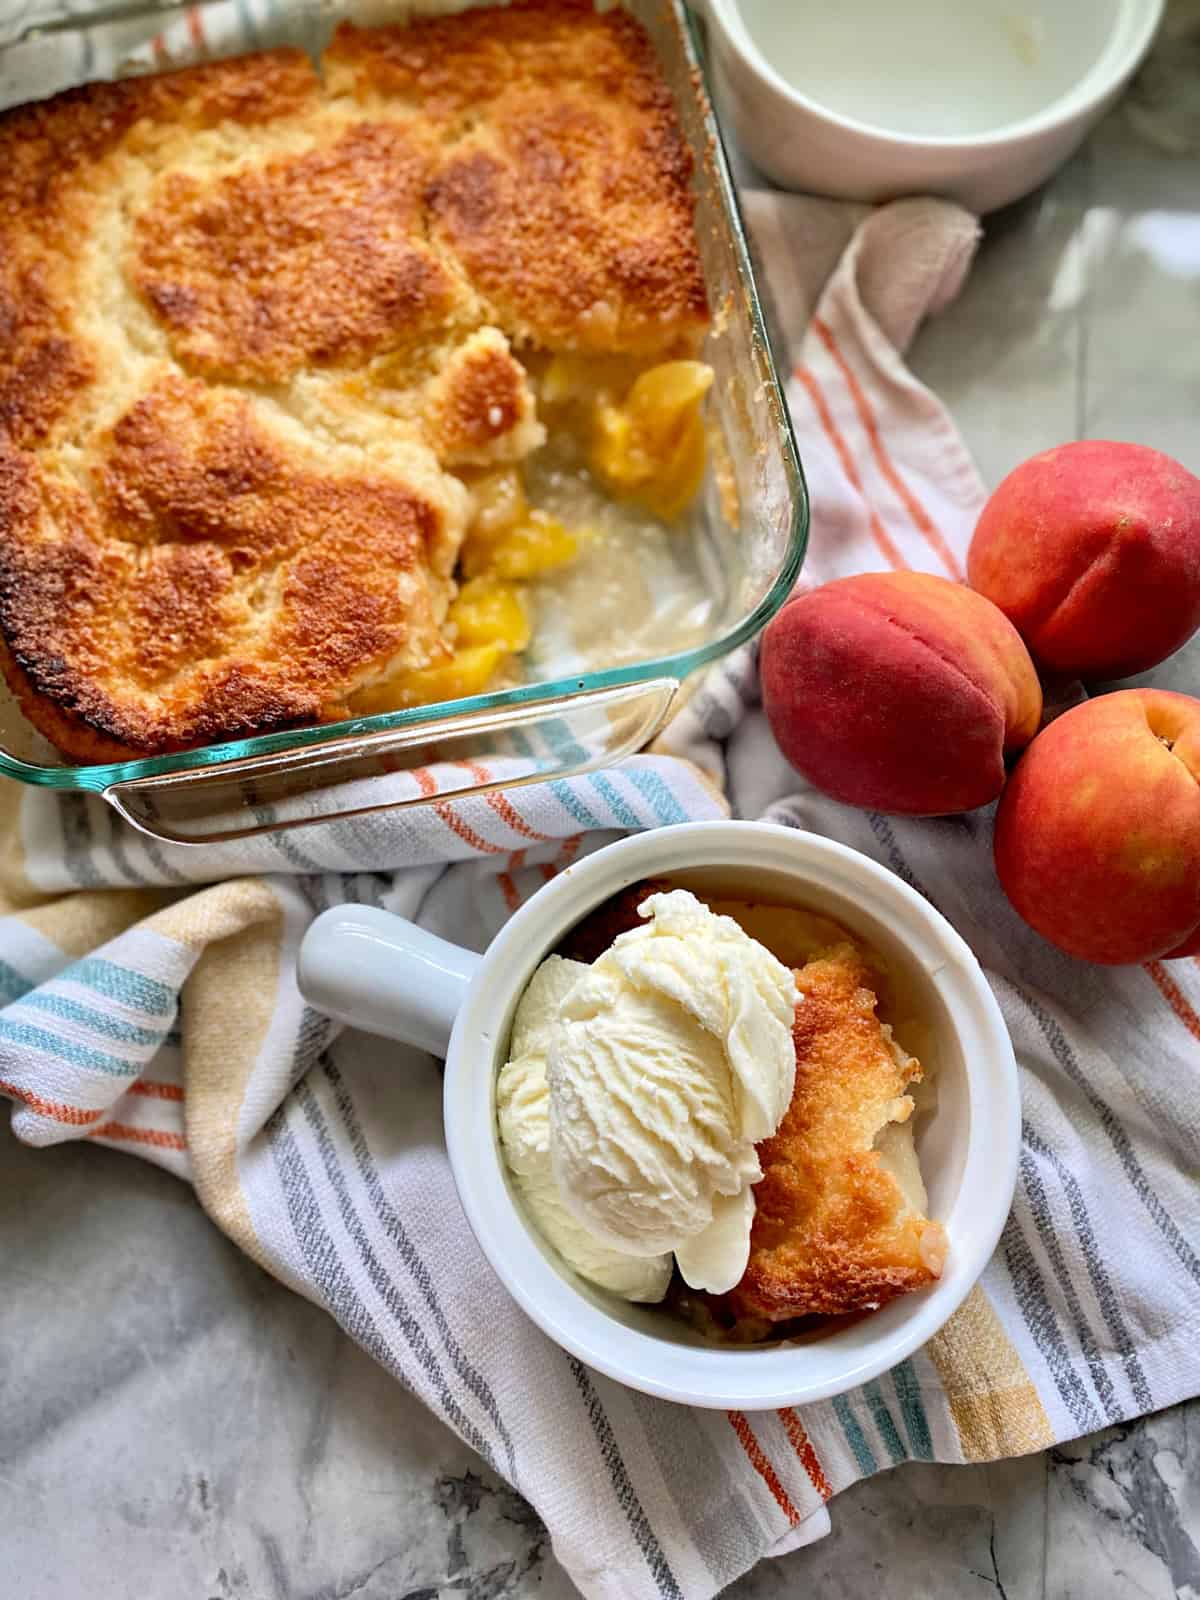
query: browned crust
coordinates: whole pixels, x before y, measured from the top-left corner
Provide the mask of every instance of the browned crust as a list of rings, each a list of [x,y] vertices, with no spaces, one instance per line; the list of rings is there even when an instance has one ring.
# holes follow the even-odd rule
[[[88,86],[0,114],[0,431],[17,444],[35,445],[45,439],[78,393],[93,381],[103,381],[92,352],[74,328],[80,246],[90,227],[95,204],[93,186],[104,161],[120,148],[147,159],[162,131],[205,127],[227,121],[251,128],[300,110],[317,95],[318,81],[309,60],[300,51],[278,50],[152,78]]]
[[[95,367],[89,351],[72,337],[55,310],[43,263],[22,261],[15,253],[5,256],[0,243],[0,356],[0,434],[23,444],[37,445],[74,397],[94,377]]]
[[[909,1210],[897,1182],[871,1147],[874,1132],[920,1067],[900,1067],[890,1052],[875,1013],[874,976],[860,953],[848,943],[809,963],[796,974],[801,994],[794,1029],[798,1073],[792,1102],[775,1136],[757,1146],[764,1176],[755,1189],[756,1208],[747,1273],[724,1302],[724,1312],[738,1318],[778,1321],[813,1315],[837,1315],[871,1309],[934,1280],[921,1256],[921,1236],[933,1223]]]
[[[527,0],[521,4],[372,31],[343,24],[325,56],[327,77],[373,106],[383,100],[419,110],[442,130],[444,156],[427,190],[434,235],[454,255],[508,334],[556,350],[653,352],[676,348],[707,325],[706,297],[692,224],[691,161],[648,39],[638,24],[619,8],[598,14],[588,0]]]
[[[164,379],[119,422],[94,467],[95,497],[41,468],[36,459],[0,445],[0,625],[20,676],[12,681],[32,722],[67,753],[83,761],[185,748],[214,739],[260,733],[343,715],[349,695],[374,673],[436,656],[448,589],[435,570],[446,565],[447,508],[414,492],[404,477],[361,467],[333,471],[286,446],[260,426],[246,400],[176,377]]]
[[[454,364],[432,407],[430,436],[440,458],[446,460],[468,459],[485,451],[509,433],[528,415],[529,403],[525,372],[505,348],[486,346],[465,351],[461,360]]]
[[[0,662],[29,719],[67,755],[85,762],[164,752],[344,715],[351,695],[379,675],[436,657],[466,496],[438,467],[518,458],[541,439],[529,386],[506,341],[649,354],[685,345],[704,326],[704,294],[692,230],[688,159],[646,37],[623,13],[595,14],[584,0],[534,0],[397,30],[341,30],[324,63],[326,86],[300,51],[272,51],[164,76],[90,87],[0,115]]]
[[[279,380],[306,366],[350,362],[445,328],[472,303],[463,288],[422,236],[422,199],[432,157],[430,137],[400,124],[358,124],[338,133],[315,150],[265,163],[209,183],[177,171],[168,173],[136,224],[134,277],[139,290],[171,332],[178,357],[194,369],[219,378],[244,381]]]
[[[599,13],[591,0],[517,0],[514,4],[481,8],[458,15],[420,18],[401,25],[371,28],[342,23],[322,60],[329,89],[365,100],[375,96],[410,110],[418,109],[452,131],[485,113],[490,103],[503,98],[514,85],[571,88],[615,99],[632,108],[657,108],[670,104],[648,36],[637,22],[619,6]]]
[[[14,218],[40,221],[72,190],[79,172],[94,166],[132,134],[132,148],[143,150],[153,142],[159,125],[204,128],[227,122],[254,127],[307,108],[319,94],[319,79],[303,51],[282,48],[155,76],[85,86],[0,112],[0,146],[5,158],[0,168],[0,198],[6,223]]]

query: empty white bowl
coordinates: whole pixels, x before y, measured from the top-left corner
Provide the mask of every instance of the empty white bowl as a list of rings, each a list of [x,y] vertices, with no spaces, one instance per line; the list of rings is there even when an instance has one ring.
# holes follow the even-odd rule
[[[495,1272],[531,1318],[560,1345],[599,1371],[640,1391],[704,1407],[763,1409],[814,1401],[846,1391],[897,1364],[932,1336],[963,1301],[993,1251],[1012,1202],[1019,1148],[1019,1095],[1012,1047],[997,1004],[971,951],[940,913],[892,873],[850,848],[811,834],[761,822],[689,823],[624,839],[575,863],[539,890],[507,923],[482,957],[459,949],[390,914],[358,905],[335,908],[315,920],[300,949],[299,984],[310,1004],[357,1025],[446,1055],[444,1118],[449,1157],[466,1216]],[[916,1138],[932,1214],[947,1227],[950,1250],[941,1280],[856,1321],[792,1343],[734,1349],[709,1343],[669,1313],[620,1301],[576,1277],[529,1223],[506,1176],[495,1119],[495,1083],[506,1055],[514,1008],[535,969],[582,917],[620,891],[653,874],[712,893],[798,905],[833,917],[877,948],[916,1006],[926,1037],[922,1053],[936,1081],[936,1109],[917,1125]]]
[[[706,19],[717,108],[751,161],[781,187],[870,202],[917,194],[938,194],[981,214],[1012,202],[1034,189],[1068,158],[1117,96],[1143,58],[1162,17],[1165,0],[838,0],[693,0]]]

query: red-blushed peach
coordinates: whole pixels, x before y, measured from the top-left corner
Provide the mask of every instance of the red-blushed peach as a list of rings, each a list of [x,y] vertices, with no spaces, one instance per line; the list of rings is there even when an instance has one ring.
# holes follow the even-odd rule
[[[1089,679],[1122,677],[1148,669],[1178,650],[1200,626],[1200,480],[1172,458],[1152,449],[1127,443],[1084,440],[1034,456],[1008,475],[990,498],[977,524],[968,558],[968,581],[1010,617],[1040,664],[1057,672]]]
[[[1005,755],[1028,744],[1039,724],[1043,700],[1036,672],[1018,633],[997,609],[972,590],[943,578],[908,572],[862,574],[834,581],[788,602],[764,633],[760,665],[764,705],[773,733],[786,759],[821,790],[848,804],[895,813],[935,815],[969,810],[995,799],[1005,781]]]
[[[996,820],[995,859],[999,878],[1013,906],[1038,933],[1073,957],[1114,965],[1200,953],[1200,700],[1168,691],[1133,689],[1105,695],[1075,707],[1044,729],[1021,758],[1002,797]]]

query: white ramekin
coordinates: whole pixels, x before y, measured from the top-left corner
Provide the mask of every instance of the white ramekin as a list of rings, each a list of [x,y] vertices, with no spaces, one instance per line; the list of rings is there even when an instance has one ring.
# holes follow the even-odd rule
[[[992,1253],[1012,1202],[1019,1147],[1019,1098],[1013,1050],[997,1005],[971,950],[938,911],[891,872],[845,846],[808,833],[765,823],[704,821],[631,836],[578,861],[540,889],[509,921],[480,958],[386,913],[363,906],[338,907],[315,920],[300,950],[299,986],[311,1004],[358,1026],[446,1054],[444,1113],[448,1151],[463,1207],[480,1245],[502,1282],[536,1324],[563,1347],[608,1376],[655,1396],[707,1407],[757,1409],[804,1403],[838,1394],[887,1370],[928,1340],[962,1302]],[[579,1280],[529,1226],[506,1178],[496,1130],[494,1092],[518,998],[538,964],[583,916],[618,892],[652,874],[715,892],[794,903],[832,916],[876,945],[918,996],[937,1085],[937,1106],[916,1133],[933,1215],[946,1225],[951,1247],[938,1284],[802,1343],[738,1349],[709,1345],[661,1311],[624,1304]]]
[[[692,0],[708,22],[708,45],[717,108],[743,150],[767,177],[784,188],[871,202],[917,194],[937,194],[982,214],[1012,202],[1033,190],[1067,159],[1116,98],[1148,50],[1163,13],[1165,0],[1111,0],[1092,30],[1062,28],[1065,49],[1079,49],[1078,76],[1034,114],[979,134],[922,137],[851,118],[821,103],[814,85],[784,79],[759,48],[745,26],[736,0]],[[857,74],[902,79],[906,65],[871,48],[872,20],[882,4],[899,5],[901,0],[837,0],[838,14],[862,12],[862,48],[853,62]],[[1033,22],[1050,31],[1093,0],[1040,0]],[[1000,49],[984,63],[984,84],[1000,75],[1030,72],[1031,64],[1012,49]],[[980,73],[947,78],[939,87],[940,103],[952,108],[956,96],[980,95]],[[795,6],[791,13],[800,36],[822,26],[826,8]],[[1015,6],[1010,22],[1019,23],[1023,9]]]

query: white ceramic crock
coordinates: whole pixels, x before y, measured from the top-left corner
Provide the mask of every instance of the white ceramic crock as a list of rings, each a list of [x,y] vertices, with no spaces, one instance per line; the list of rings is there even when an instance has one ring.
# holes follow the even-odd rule
[[[1019,1099],[1013,1050],[997,1004],[970,949],[934,907],[888,870],[845,846],[808,833],[764,823],[705,822],[631,836],[578,861],[540,889],[507,923],[481,958],[372,907],[346,906],[324,913],[311,927],[300,950],[299,985],[311,1005],[362,1027],[446,1055],[444,1114],[448,1152],[464,1209],[482,1249],[501,1280],[531,1318],[565,1349],[612,1378],[650,1394],[705,1407],[760,1409],[808,1402],[841,1393],[895,1365],[931,1337],[965,1298],[994,1249],[1011,1204],[1019,1149]],[[877,946],[916,1000],[931,1041],[925,1052],[937,1076],[937,1106],[916,1133],[932,1214],[944,1222],[950,1239],[949,1259],[938,1284],[802,1343],[737,1349],[709,1345],[664,1312],[621,1302],[577,1278],[529,1226],[507,1180],[495,1130],[494,1091],[518,998],[538,964],[582,917],[615,894],[651,874],[714,893],[791,903],[832,916]]]
[[[928,0],[914,7],[899,0],[837,0],[836,6],[774,0],[774,24],[795,30],[790,61],[768,60],[734,0],[692,0],[708,23],[708,44],[717,108],[742,149],[767,177],[784,188],[871,202],[917,194],[942,195],[980,214],[993,210],[1030,193],[1066,160],[1112,103],[1146,54],[1163,14],[1165,0],[1036,0],[983,7],[974,22],[995,25],[995,47],[930,78],[928,30],[938,21]],[[925,109],[919,125],[940,127],[938,133],[913,134],[888,125],[886,109],[872,110],[908,85]],[[859,115],[838,108],[835,42],[852,33],[859,42],[851,58],[854,94],[839,94]],[[898,55],[878,46],[882,28],[898,14],[912,17],[912,32]],[[969,39],[961,24],[965,7],[944,0],[946,35]],[[1014,120],[1003,120],[1013,99],[1036,108]],[[949,131],[965,123],[980,130],[969,133],[939,132],[942,121]],[[825,49],[817,36],[836,28]],[[991,105],[997,107],[995,126],[987,120]]]

